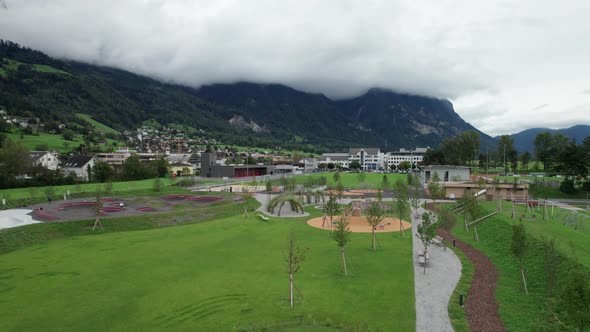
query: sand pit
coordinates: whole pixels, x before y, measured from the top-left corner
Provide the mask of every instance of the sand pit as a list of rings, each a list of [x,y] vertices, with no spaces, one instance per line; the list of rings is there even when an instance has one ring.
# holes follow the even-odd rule
[[[349,218],[349,227],[351,232],[371,233],[371,226],[366,222],[366,217],[362,216],[353,216]],[[400,232],[400,220],[393,218],[386,218],[381,221],[380,226],[377,226],[375,231],[380,233],[383,232]],[[319,218],[314,218],[307,221],[310,226],[326,230],[330,230],[330,222],[328,217],[325,223],[324,227],[322,227],[323,217],[317,217]],[[411,228],[411,223],[401,220],[403,230]],[[335,221],[337,217],[333,217],[333,221]]]

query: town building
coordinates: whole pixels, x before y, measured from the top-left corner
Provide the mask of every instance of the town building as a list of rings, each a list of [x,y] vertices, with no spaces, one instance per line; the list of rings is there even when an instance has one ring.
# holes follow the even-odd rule
[[[95,164],[96,159],[92,156],[77,155],[69,158],[65,163],[62,170],[65,174],[74,173],[78,179],[85,181],[90,180],[90,176],[93,168]]]
[[[431,165],[423,168],[421,172],[421,179],[423,185],[429,182],[436,172],[441,182],[466,182],[470,180],[470,171],[469,167],[464,166],[442,165]]]
[[[31,151],[29,154],[29,160],[33,166],[41,166],[47,169],[52,170],[56,170],[59,168],[60,162],[56,155],[48,151]]]
[[[272,175],[274,170],[273,166],[265,165],[224,165],[217,163],[216,157],[216,153],[201,153],[201,177],[211,177],[224,178],[222,177],[233,178],[257,176]]]

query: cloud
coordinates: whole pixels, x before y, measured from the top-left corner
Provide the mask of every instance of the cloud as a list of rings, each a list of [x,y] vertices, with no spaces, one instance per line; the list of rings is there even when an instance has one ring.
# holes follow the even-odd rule
[[[590,44],[581,42],[590,32],[585,14],[590,11],[590,3],[583,0],[570,1],[567,6],[530,0],[484,3],[465,0],[418,1],[290,0],[281,1],[265,0],[240,1],[236,0],[128,0],[124,1],[108,0],[0,0],[8,9],[0,11],[0,37],[42,50],[53,56],[121,68],[167,81],[197,87],[204,84],[243,81],[285,84],[304,91],[323,93],[333,98],[354,97],[373,87],[389,88],[401,92],[465,101],[483,93],[491,96],[484,105],[456,108],[460,115],[496,132],[504,128],[484,123],[478,115],[498,116],[498,112],[523,114],[538,106],[540,97],[552,105],[580,102],[562,92],[587,90],[587,74],[590,70]],[[590,115],[585,115],[579,120],[588,122]],[[544,98],[554,93],[560,98]]]

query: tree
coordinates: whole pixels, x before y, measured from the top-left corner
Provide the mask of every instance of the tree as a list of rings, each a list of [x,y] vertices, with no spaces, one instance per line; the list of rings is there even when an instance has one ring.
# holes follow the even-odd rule
[[[569,322],[570,322],[575,326],[578,331],[583,331],[586,327],[590,326],[590,276],[583,270],[579,268],[573,268],[569,272],[561,293],[560,295],[561,303]]]
[[[514,142],[513,138],[509,135],[502,135],[498,141],[498,156],[502,164],[504,174],[507,172],[506,165],[504,162],[509,163],[515,159],[513,159],[516,155],[516,151],[514,148]]]
[[[349,165],[349,169],[354,170],[359,170],[361,167],[361,165],[359,161],[355,160],[353,160]]]
[[[294,229],[291,227],[287,240],[287,252],[285,256],[285,261],[287,268],[287,272],[289,276],[289,299],[290,307],[293,308],[293,289],[295,288],[302,298],[303,298],[302,294],[296,286],[294,282],[294,275],[300,270],[301,266],[300,264],[305,260],[305,255],[308,249],[302,249],[297,246]]]
[[[163,177],[167,174],[169,169],[169,165],[168,161],[164,158],[163,157],[155,160],[151,162],[152,164],[153,171],[157,177]]]
[[[95,222],[93,228],[93,232],[97,227],[97,226],[103,229],[102,223],[101,222],[99,218],[102,211],[103,203],[101,199],[101,189],[100,185],[97,185],[95,193],[95,203],[93,208],[96,216]]]
[[[376,228],[381,222],[385,217],[385,215],[380,202],[371,202],[368,209],[366,219],[368,223],[371,227],[372,237],[372,244],[371,246],[373,250],[376,250],[376,236],[375,232]]]
[[[330,217],[330,225],[332,224],[332,220],[334,215],[337,215],[340,211],[340,206],[334,196],[330,196],[328,200],[325,204],[324,209],[325,214]],[[325,218],[322,223],[322,227],[324,227],[325,222]]]
[[[398,165],[398,169],[399,169],[404,172],[408,171],[411,167],[411,163],[408,161],[403,161]]]
[[[114,175],[114,170],[111,165],[110,166],[107,162],[101,161],[97,161],[94,166],[93,169],[94,181],[102,183],[112,179]]]
[[[350,236],[351,232],[349,228],[349,223],[346,218],[342,217],[336,221],[335,228],[332,234],[333,239],[336,241],[340,250],[342,261],[342,270],[347,277],[347,271],[345,253],[345,247],[350,240]]]
[[[428,181],[427,187],[429,191],[434,204],[436,204],[436,199],[443,198],[445,195],[445,188],[441,182],[438,172],[433,172],[429,182]]]
[[[339,182],[341,177],[339,172],[335,172],[333,175],[333,181],[337,183],[338,182]]]
[[[513,225],[513,233],[511,246],[511,250],[514,255],[518,258],[519,262],[519,267],[521,274],[524,288],[527,295],[528,295],[528,291],[526,283],[526,280],[523,268],[523,262],[526,251],[528,247],[527,236],[525,228],[523,224],[519,223]]]
[[[333,170],[335,168],[335,164],[331,162],[330,161],[327,165],[328,170]]]
[[[410,209],[408,189],[406,182],[399,178],[395,183],[394,187],[395,191],[395,199],[393,202],[393,210],[397,213],[400,223],[400,235],[405,238],[405,232],[402,223],[404,216],[408,213]]]
[[[424,250],[424,255],[425,259],[426,259],[428,252],[429,245],[436,234],[436,223],[433,222],[433,216],[430,212],[425,212],[422,216],[422,222],[417,228],[417,232],[420,239],[422,243]],[[426,260],[424,264],[424,275],[426,271]]]
[[[13,177],[24,174],[30,169],[29,152],[21,142],[16,142],[7,137],[3,145],[0,149],[0,174],[11,177]]]
[[[522,154],[521,155],[521,161],[523,166],[526,172],[529,168],[529,164],[531,159],[531,154],[527,151]]]

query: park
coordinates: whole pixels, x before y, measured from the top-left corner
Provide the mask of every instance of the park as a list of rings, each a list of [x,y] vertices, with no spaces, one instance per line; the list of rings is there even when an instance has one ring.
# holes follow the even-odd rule
[[[195,192],[170,183],[157,190],[146,184],[117,185],[115,189],[98,195],[93,191],[64,200],[32,200],[28,207],[33,224],[0,230],[0,319],[2,330],[173,330],[281,331],[302,330],[325,331],[413,331],[430,322],[424,311],[425,302],[438,302],[454,331],[475,331],[479,328],[468,308],[478,299],[478,263],[470,261],[470,249],[485,253],[497,271],[495,296],[497,320],[504,330],[515,331],[528,329],[532,320],[541,325],[547,314],[542,308],[550,292],[556,298],[573,267],[590,268],[589,229],[584,217],[550,203],[521,205],[508,201],[477,201],[477,209],[470,209],[466,199],[430,205],[411,206],[412,197],[407,198],[407,211],[397,211],[397,189],[409,176],[398,174],[369,174],[361,179],[356,173],[342,173],[338,177],[327,174],[293,177],[292,182],[305,190],[314,190],[318,176],[329,178],[325,197],[306,201],[304,192],[290,194],[301,204],[301,211],[285,198],[282,215],[266,208],[270,199],[281,194],[270,192],[248,192],[251,182],[235,185],[242,191],[219,190]],[[418,228],[423,221],[424,206],[434,211],[444,210],[454,217],[454,222],[439,221],[438,237],[427,240],[440,245],[427,247],[425,256]],[[530,245],[523,264],[528,296],[523,287],[519,259],[510,252],[513,224],[525,224]],[[435,290],[420,291],[421,284],[445,281],[436,273],[450,273],[448,269],[459,269],[448,293],[438,296]],[[555,251],[562,263],[556,267],[551,282],[547,281],[544,259],[547,238],[555,239]],[[348,229],[345,264],[334,233],[344,220]],[[285,259],[292,256],[298,259],[295,272],[291,276]],[[291,279],[294,286],[293,296],[288,293]],[[292,239],[295,247],[289,252],[288,242]],[[382,212],[375,218],[377,206]],[[95,227],[98,218],[102,228]]]

